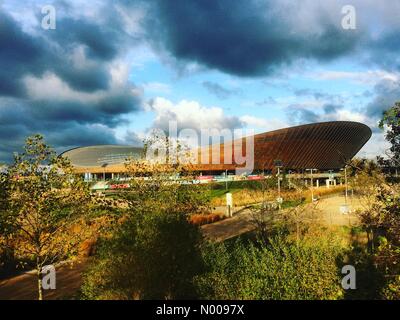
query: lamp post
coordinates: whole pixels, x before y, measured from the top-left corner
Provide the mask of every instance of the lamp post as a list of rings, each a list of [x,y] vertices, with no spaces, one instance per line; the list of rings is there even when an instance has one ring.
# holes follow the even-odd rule
[[[329,175],[328,179],[328,183],[327,187],[329,188],[332,181],[333,184],[333,175],[334,177],[333,172],[333,171],[331,168],[329,171],[328,169]]]
[[[103,168],[103,179],[105,182],[105,168],[107,167],[108,163],[103,163],[101,167]]]
[[[228,179],[227,181],[228,177],[228,171],[226,168],[225,173],[225,182],[226,192],[228,189]]]
[[[261,183],[262,189],[262,208],[265,209],[266,207],[265,195],[266,189],[266,184],[265,169],[267,162],[266,160],[263,164],[263,170],[262,175],[263,175]]]
[[[288,184],[289,190],[291,187],[291,180],[290,176],[293,171],[291,170],[289,170],[288,173]]]
[[[346,164],[344,168],[345,180],[345,204],[347,205],[348,194],[348,190],[347,175],[347,166]]]
[[[340,207],[340,210],[342,214],[349,214],[349,210],[347,198],[348,198],[348,191],[347,174],[347,165],[345,165],[343,169],[340,170],[343,171],[344,171],[345,181],[345,204]],[[351,223],[350,214],[349,217],[349,225],[351,225]]]
[[[281,208],[281,204],[283,201],[283,199],[281,197],[280,178],[280,168],[283,167],[283,164],[281,160],[274,160],[274,164],[277,169],[278,185],[278,197],[277,199],[279,211]]]
[[[314,202],[314,198],[313,187],[313,171],[318,169],[306,169],[306,171],[310,171],[311,175],[311,192],[312,202]]]
[[[281,193],[280,192],[280,167],[278,167],[278,174],[277,172],[278,178],[278,197],[280,198]]]

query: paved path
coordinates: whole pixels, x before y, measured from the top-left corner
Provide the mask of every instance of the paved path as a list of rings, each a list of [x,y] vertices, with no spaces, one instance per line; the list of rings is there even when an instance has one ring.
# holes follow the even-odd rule
[[[345,196],[333,196],[320,200],[316,207],[322,212],[324,220],[327,224],[336,225],[344,225],[351,226],[357,224],[359,221],[355,213],[356,209],[363,209],[359,198],[349,196],[347,200],[347,204],[349,209],[349,214],[344,214],[340,212],[340,207],[345,204]]]
[[[56,267],[56,290],[44,290],[43,292],[45,300],[63,299],[71,297],[76,294],[80,287],[82,282],[82,274],[86,265],[86,261],[82,261],[71,264],[66,264]],[[33,300],[37,299],[37,279],[34,272],[28,272],[6,280],[0,280],[0,300]]]
[[[205,237],[210,240],[217,241],[222,241],[237,236],[255,229],[254,225],[251,223],[250,210],[243,207],[239,208],[235,208],[236,212],[239,210],[233,217],[215,223],[202,226],[201,228]],[[323,220],[326,224],[335,225],[344,225],[351,226],[358,223],[358,219],[354,213],[355,209],[363,209],[358,198],[348,197],[347,203],[349,207],[349,214],[344,214],[340,212],[340,207],[345,204],[345,200],[344,196],[331,196],[318,200],[317,207],[323,216]],[[218,207],[216,211],[224,213],[224,207]]]
[[[235,237],[244,233],[254,230],[254,226],[250,220],[249,210],[245,208],[240,208],[238,213],[238,211],[235,212],[233,217],[210,224],[205,225],[201,227],[202,232],[206,239],[214,241],[222,241],[230,238]]]

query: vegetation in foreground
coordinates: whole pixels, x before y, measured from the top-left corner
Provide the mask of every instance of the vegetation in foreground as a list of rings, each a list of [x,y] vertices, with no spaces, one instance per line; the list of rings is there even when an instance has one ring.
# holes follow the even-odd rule
[[[119,272],[121,264],[103,268],[98,266],[114,254],[133,264],[132,268],[139,266],[146,269],[138,273],[148,275],[147,270],[153,271],[152,279],[163,278],[163,285],[155,288],[145,287],[137,282],[129,284],[129,288],[114,288],[123,299],[152,297],[163,299],[180,297],[180,293],[185,292],[191,297],[213,299],[400,299],[399,252],[400,217],[399,202],[400,189],[397,184],[389,183],[377,165],[370,161],[356,161],[346,164],[351,168],[350,175],[351,186],[361,198],[364,206],[358,213],[361,225],[350,230],[330,231],[318,221],[309,217],[314,215],[312,207],[304,205],[304,201],[295,201],[298,205],[288,212],[283,222],[277,223],[268,216],[271,212],[263,205],[266,200],[266,193],[271,189],[266,185],[260,185],[260,189],[255,192],[262,196],[262,205],[254,208],[254,218],[257,227],[254,238],[242,238],[222,243],[208,243],[203,240],[195,226],[177,228],[173,236],[172,247],[175,243],[188,244],[181,250],[169,250],[168,243],[160,243],[155,247],[153,242],[140,249],[155,253],[150,256],[154,258],[150,264],[143,262],[141,257],[129,258],[135,255],[135,246],[124,246],[108,251],[106,245],[102,248],[93,267],[86,276],[83,288],[83,296],[90,299],[103,298],[109,294],[109,284],[99,286],[97,281],[113,276],[126,274]],[[341,269],[344,264],[353,264],[358,272],[358,289],[344,291],[340,284],[342,278]],[[399,105],[397,104],[384,117],[383,122],[389,125],[388,141],[399,144],[399,139],[394,139],[393,135],[399,138]],[[124,237],[136,243],[144,244],[139,233],[119,233],[117,237],[109,239],[110,243],[125,243]],[[178,215],[172,214],[171,223],[188,224],[187,219],[180,219],[179,215],[190,215],[190,211],[181,210]],[[185,257],[186,252],[191,252],[193,264],[189,263],[187,272],[182,271],[181,257]],[[154,216],[161,221],[176,210],[164,206],[165,211]],[[157,239],[171,238],[171,228],[159,228],[158,232],[165,233],[165,237],[157,233]],[[179,198],[178,194],[169,194],[162,202],[173,203]],[[137,225],[137,215],[131,215],[129,225]],[[181,290],[176,287],[176,278],[184,279]],[[394,159],[398,158],[400,149],[396,146],[391,149],[395,154]],[[360,233],[366,234],[367,242],[360,240]],[[99,272],[106,272],[106,277],[100,276]],[[158,248],[169,257],[159,254]],[[167,260],[169,266],[160,267]],[[343,234],[348,240],[343,242]],[[308,223],[303,223],[306,216]]]

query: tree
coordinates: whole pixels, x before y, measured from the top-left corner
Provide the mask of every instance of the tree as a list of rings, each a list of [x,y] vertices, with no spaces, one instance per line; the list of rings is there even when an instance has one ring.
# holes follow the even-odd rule
[[[386,184],[385,178],[379,168],[374,161],[363,159],[355,159],[348,163],[350,167],[349,174],[350,185],[359,197],[362,208],[356,211],[362,225],[367,233],[368,247],[370,253],[374,252],[379,232],[383,225],[384,213],[382,204],[377,197]]]
[[[170,138],[154,133],[144,141],[144,150],[141,159],[127,159],[126,166],[127,174],[130,179],[130,188],[120,195],[126,199],[132,212],[142,211],[147,212],[151,208],[156,211],[173,212],[181,212],[187,215],[192,214],[209,212],[210,208],[208,194],[205,186],[192,183],[195,178],[195,173],[190,162],[190,155],[187,151],[187,148],[179,141],[171,142]],[[157,153],[164,153],[166,157],[149,156],[150,152]],[[176,154],[176,159],[172,159],[172,153]]]
[[[251,224],[255,227],[255,232],[257,236],[263,243],[267,243],[269,238],[275,230],[276,226],[276,219],[278,212],[278,206],[274,203],[270,203],[268,204],[264,202],[260,205],[254,205],[249,208],[250,210],[249,220]]]
[[[77,243],[69,236],[69,229],[73,221],[87,211],[87,206],[90,198],[87,188],[81,179],[76,176],[68,159],[57,156],[54,150],[46,144],[41,135],[34,135],[27,138],[23,153],[15,156],[14,162],[10,167],[6,175],[6,198],[2,200],[0,216],[0,230],[6,239],[5,245],[15,251],[21,256],[28,257],[33,261],[36,269],[38,288],[38,300],[43,299],[42,286],[42,268],[64,257]]]
[[[180,212],[140,211],[130,215],[122,225],[117,226],[113,233],[112,237],[102,239],[98,247],[95,260],[84,277],[84,283],[82,289],[83,297],[87,299],[192,299],[197,297],[193,281],[194,277],[202,272],[203,266],[200,250],[200,246],[202,242],[202,236],[198,227],[189,223],[185,215]]]
[[[400,258],[400,187],[396,184],[389,185],[391,186],[382,187],[376,199],[382,204],[383,218],[383,222],[382,224],[384,232],[381,237],[378,249],[374,257],[374,261],[386,280],[382,292],[382,297],[386,299],[400,299],[400,268],[399,264]]]
[[[10,242],[10,232],[12,231],[5,227],[5,225],[0,221],[0,271],[4,271],[7,272],[7,269],[10,268],[14,260],[14,252],[13,247]],[[0,172],[0,219],[6,216],[6,213],[8,209],[8,203],[10,188],[8,181],[8,175],[4,172]]]
[[[360,266],[361,270],[360,275],[362,278],[364,273],[363,268],[367,273],[367,278],[373,278],[373,294],[378,293],[382,299],[400,299],[400,270],[399,266],[400,256],[400,190],[398,184],[387,182],[379,167],[372,160],[366,160],[354,159],[350,164],[350,183],[360,199],[361,209],[357,211],[361,224],[367,233],[368,245],[368,256],[364,257],[358,253],[357,257],[354,261],[362,262]]]
[[[87,274],[82,289],[84,298],[93,299],[164,299],[195,298],[196,294],[193,282],[193,277],[201,272],[202,264],[200,249],[202,238],[199,228],[188,221],[191,214],[202,213],[209,210],[209,197],[204,186],[193,184],[194,174],[190,169],[190,164],[186,163],[183,155],[179,161],[173,161],[170,146],[172,142],[168,137],[153,135],[145,141],[144,156],[140,159],[128,159],[126,165],[130,187],[118,195],[126,201],[128,206],[124,219],[113,231],[111,237],[102,238],[95,260]],[[156,146],[167,156],[163,159],[150,159],[145,156],[148,149]],[[176,143],[177,152],[184,150]]]
[[[297,205],[287,209],[283,214],[283,219],[285,219],[285,222],[290,233],[294,233],[296,236],[296,244],[298,245],[305,234],[312,228],[319,227],[321,224],[321,211],[317,207],[317,203],[303,203],[300,197]]]
[[[400,163],[400,102],[396,102],[392,107],[384,112],[381,121],[379,122],[379,126],[382,130],[386,126],[387,130],[385,138],[391,145],[390,149],[389,159],[391,163],[391,166],[398,167]]]

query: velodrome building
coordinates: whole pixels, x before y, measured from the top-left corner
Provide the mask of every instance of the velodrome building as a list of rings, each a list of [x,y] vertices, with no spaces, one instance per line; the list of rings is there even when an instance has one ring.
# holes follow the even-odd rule
[[[283,169],[299,172],[309,169],[317,169],[321,171],[338,170],[344,167],[346,161],[352,159],[370,138],[372,133],[370,128],[362,123],[347,121],[334,121],[309,124],[286,128],[254,135],[254,155],[253,172],[263,171],[268,172],[274,169],[278,160]],[[96,145],[79,147],[65,151],[62,155],[70,159],[77,172],[84,174],[87,179],[117,178],[123,176],[126,171],[125,164],[127,158],[134,157],[142,157],[143,148],[117,145]],[[228,141],[224,143],[212,146],[206,150],[211,159],[213,153],[218,152],[221,160],[216,163],[199,163],[194,165],[195,170],[202,174],[217,174],[236,170],[240,165],[236,163],[232,154],[232,159],[225,161],[224,149]],[[244,153],[247,141],[243,138],[233,141],[233,145],[240,143]],[[200,154],[205,149],[200,149]]]

